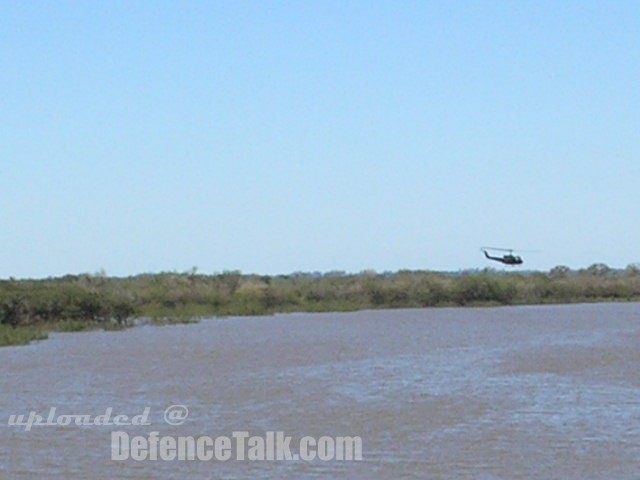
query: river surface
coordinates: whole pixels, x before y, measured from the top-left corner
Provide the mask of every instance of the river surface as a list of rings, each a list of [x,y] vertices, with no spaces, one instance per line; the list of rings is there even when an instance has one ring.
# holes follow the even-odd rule
[[[551,306],[385,310],[350,313],[297,314],[205,320],[197,324],[160,327],[138,327],[124,331],[53,334],[49,340],[24,347],[0,348],[0,479],[18,479],[343,479],[640,479],[640,303]],[[193,461],[111,460],[113,430],[124,430],[132,436],[158,431],[161,436],[229,436],[241,430],[257,436],[276,430],[293,437],[292,448],[302,436],[359,436],[362,440],[362,461]],[[11,415],[37,413],[46,417],[54,406],[58,415],[104,415],[109,407],[115,414],[137,415],[150,408],[147,425],[130,427],[60,425],[24,427],[8,424]],[[183,424],[172,426],[163,420],[166,407],[184,404],[189,414]]]

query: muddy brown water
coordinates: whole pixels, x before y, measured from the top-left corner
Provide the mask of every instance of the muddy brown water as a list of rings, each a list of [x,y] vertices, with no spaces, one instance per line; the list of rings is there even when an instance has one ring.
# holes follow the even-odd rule
[[[640,479],[640,303],[587,305],[385,310],[350,313],[300,314],[204,320],[198,324],[161,327],[138,327],[126,331],[53,334],[47,342],[0,349],[0,479],[251,479],[255,478],[318,479],[634,479]],[[159,431],[161,435],[219,436],[242,430],[258,435],[266,431],[282,431],[296,439],[302,436],[360,436],[363,441],[363,460],[357,462],[323,461],[111,461],[111,431],[124,428],[132,435]],[[151,426],[35,426],[30,430],[7,424],[11,414],[48,413],[53,406],[58,414],[102,415],[110,407],[114,414],[138,415],[149,406]],[[182,425],[170,426],[163,419],[164,410],[173,403],[187,406],[190,414]]]

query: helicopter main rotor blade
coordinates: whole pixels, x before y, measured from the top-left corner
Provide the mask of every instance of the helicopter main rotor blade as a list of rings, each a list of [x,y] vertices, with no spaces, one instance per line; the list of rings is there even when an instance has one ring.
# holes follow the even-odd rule
[[[515,249],[511,249],[496,247],[481,247],[481,250],[489,250],[500,251],[511,252]]]
[[[481,250],[501,251],[508,252],[529,253],[539,253],[542,251],[540,250],[530,250],[516,249],[506,248],[496,247],[492,247],[484,246],[486,247],[481,247]]]

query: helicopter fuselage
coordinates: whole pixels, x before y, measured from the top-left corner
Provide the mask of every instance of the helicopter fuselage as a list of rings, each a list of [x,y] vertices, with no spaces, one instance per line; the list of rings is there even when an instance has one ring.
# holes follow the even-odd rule
[[[503,263],[504,264],[513,266],[522,264],[524,262],[520,256],[516,256],[510,253],[505,255],[501,257],[493,256],[489,255],[486,251],[483,250],[486,258]]]

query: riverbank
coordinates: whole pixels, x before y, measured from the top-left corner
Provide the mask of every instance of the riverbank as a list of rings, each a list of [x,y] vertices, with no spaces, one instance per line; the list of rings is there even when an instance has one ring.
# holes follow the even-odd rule
[[[135,326],[142,325],[153,325],[158,326],[175,324],[196,323],[200,320],[196,318],[175,317],[177,318],[157,318],[153,319],[145,317],[138,319],[134,319],[126,325],[120,325],[112,323],[106,323],[86,322],[75,320],[63,320],[26,326],[22,325],[14,326],[4,325],[0,324],[0,347],[7,346],[16,346],[27,345],[36,341],[40,341],[48,339],[50,333],[59,332],[77,332],[97,330],[121,330]]]
[[[46,338],[48,332],[127,328],[143,317],[153,323],[171,323],[192,321],[197,318],[217,316],[264,315],[282,312],[337,312],[387,308],[418,308],[422,307],[580,303],[640,300],[640,269],[636,264],[623,269],[612,269],[602,264],[597,264],[575,271],[561,265],[547,272],[505,272],[490,269],[458,272],[405,271],[379,273],[368,271],[352,274],[342,272],[316,273],[295,273],[290,275],[262,276],[233,271],[205,276],[196,272],[146,274],[123,278],[87,274],[35,280],[0,280],[0,346],[23,344]]]

